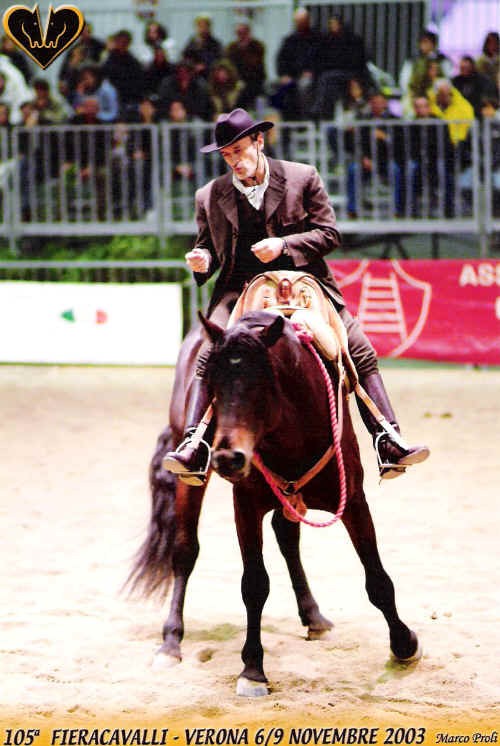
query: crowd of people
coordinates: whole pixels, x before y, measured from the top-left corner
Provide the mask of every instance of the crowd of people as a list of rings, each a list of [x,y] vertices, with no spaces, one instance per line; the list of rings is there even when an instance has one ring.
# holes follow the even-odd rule
[[[138,123],[214,121],[220,113],[240,106],[251,111],[264,106],[278,121],[291,122],[309,120],[332,123],[331,145],[336,152],[340,128],[345,134],[343,145],[347,153],[354,151],[348,130],[356,120],[384,119],[409,121],[417,119],[463,120],[462,124],[451,123],[447,129],[446,151],[452,159],[458,152],[462,170],[466,171],[470,160],[470,122],[487,118],[500,125],[499,94],[499,33],[494,31],[487,33],[481,53],[476,59],[465,54],[456,65],[439,47],[437,34],[425,28],[420,35],[417,55],[404,63],[397,82],[372,62],[365,40],[348,27],[340,15],[332,15],[325,30],[314,29],[309,11],[300,7],[293,15],[294,29],[282,38],[275,60],[277,75],[273,81],[266,78],[266,46],[253,36],[250,23],[245,17],[235,25],[233,41],[225,45],[216,37],[210,16],[201,13],[194,20],[194,33],[181,50],[163,25],[153,18],[145,25],[144,38],[134,45],[130,32],[123,28],[104,41],[95,36],[89,23],[67,53],[59,70],[57,89],[52,90],[46,79],[37,75],[27,57],[5,36],[0,44],[0,127],[6,129],[19,125]],[[366,148],[362,145],[362,159],[349,165],[348,186],[349,214],[357,215],[355,186],[360,177],[369,178],[372,165]],[[386,166],[397,186],[401,166],[395,156]],[[381,128],[376,131],[378,158],[382,159],[387,133]],[[498,137],[493,158],[494,170],[500,171]],[[180,165],[183,176],[190,170],[185,154]]]

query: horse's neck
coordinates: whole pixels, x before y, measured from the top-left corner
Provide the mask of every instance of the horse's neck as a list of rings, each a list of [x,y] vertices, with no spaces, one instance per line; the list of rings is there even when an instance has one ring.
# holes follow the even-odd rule
[[[301,364],[297,370],[292,359],[284,359],[284,364],[280,365],[279,384],[282,395],[279,402],[275,402],[274,407],[280,407],[275,426],[263,443],[263,451],[267,451],[273,462],[284,464],[303,463],[317,458],[328,446],[331,441],[331,431],[325,383],[320,372],[310,354],[304,350],[301,355]]]

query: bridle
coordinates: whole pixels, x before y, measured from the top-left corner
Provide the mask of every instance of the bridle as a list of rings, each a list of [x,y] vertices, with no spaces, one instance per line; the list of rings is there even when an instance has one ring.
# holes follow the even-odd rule
[[[347,491],[345,471],[341,446],[341,427],[337,413],[335,394],[330,376],[320,356],[312,343],[312,335],[301,326],[293,325],[298,337],[302,343],[313,355],[322,373],[327,391],[333,442],[315,464],[304,474],[299,479],[290,481],[274,472],[265,465],[261,457],[256,451],[253,456],[252,462],[262,475],[274,494],[288,512],[298,521],[314,527],[327,527],[341,519],[345,508],[347,497]],[[324,522],[314,522],[307,519],[297,511],[288,498],[293,497],[300,497],[300,490],[310,482],[329,462],[336,453],[339,474],[340,496],[338,509],[331,520]],[[341,400],[340,389],[339,385],[339,401]]]

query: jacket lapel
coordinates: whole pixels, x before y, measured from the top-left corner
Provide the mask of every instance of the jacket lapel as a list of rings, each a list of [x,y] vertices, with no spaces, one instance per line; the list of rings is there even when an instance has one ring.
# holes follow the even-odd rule
[[[232,177],[231,173],[227,173],[219,183],[218,203],[220,208],[230,223],[237,229],[238,227],[238,213],[235,193],[235,189],[232,183]]]
[[[266,191],[265,203],[266,222],[268,222],[285,196],[286,190],[286,177],[281,163],[269,157],[268,159],[270,174],[269,186]]]

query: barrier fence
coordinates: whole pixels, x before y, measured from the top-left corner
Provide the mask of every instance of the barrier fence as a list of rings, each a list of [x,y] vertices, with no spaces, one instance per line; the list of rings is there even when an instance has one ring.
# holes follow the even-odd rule
[[[185,235],[195,234],[194,193],[197,188],[226,170],[218,152],[209,156],[199,153],[200,146],[212,138],[213,125],[204,123],[184,125],[142,125],[121,123],[113,125],[85,126],[16,127],[8,134],[0,132],[0,226],[14,248],[20,235],[59,236],[132,234]],[[447,122],[435,119],[412,121],[386,119],[357,121],[350,124],[298,122],[278,124],[266,137],[266,152],[273,156],[313,164],[320,170],[343,233],[473,233],[480,238],[483,255],[487,253],[487,236],[500,229],[500,124],[496,122]]]

